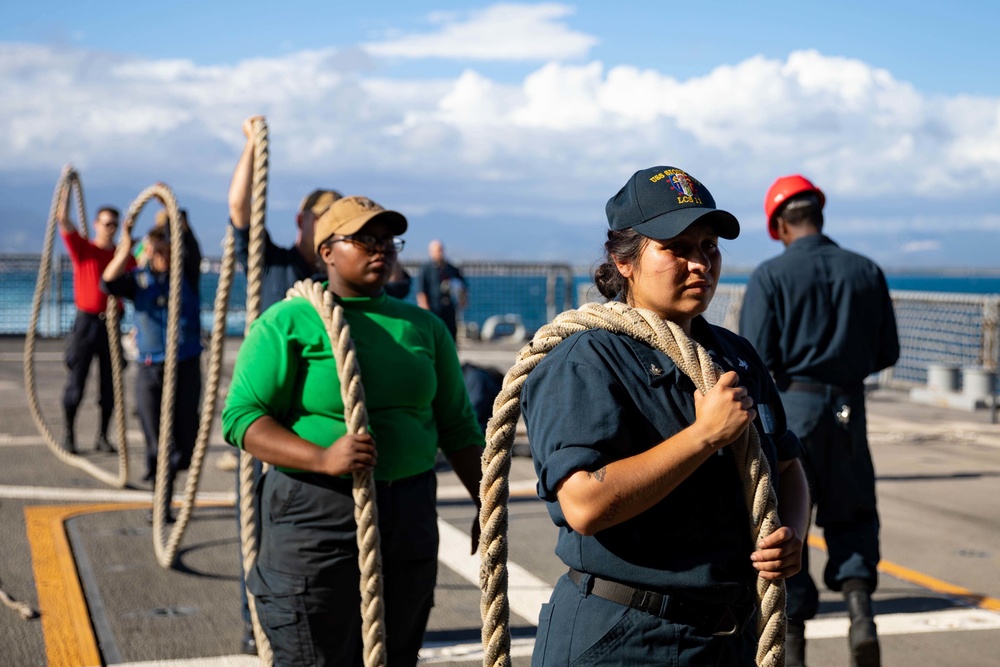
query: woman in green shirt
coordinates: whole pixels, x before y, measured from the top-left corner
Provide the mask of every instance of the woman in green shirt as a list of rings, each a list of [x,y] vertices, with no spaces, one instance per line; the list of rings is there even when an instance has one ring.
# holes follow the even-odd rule
[[[328,275],[327,288],[344,308],[361,369],[370,433],[348,435],[336,364],[323,321],[305,298],[290,298],[271,307],[253,323],[240,350],[222,418],[225,440],[273,466],[260,485],[261,543],[257,562],[247,582],[275,655],[275,665],[361,665],[359,576],[351,472],[372,469],[376,484],[384,585],[387,654],[393,665],[415,665],[432,603],[437,564],[436,483],[433,467],[440,448],[477,504],[483,438],[467,394],[454,344],[443,323],[433,314],[384,294],[408,223],[403,216],[360,196],[336,200],[316,221],[316,249]]]

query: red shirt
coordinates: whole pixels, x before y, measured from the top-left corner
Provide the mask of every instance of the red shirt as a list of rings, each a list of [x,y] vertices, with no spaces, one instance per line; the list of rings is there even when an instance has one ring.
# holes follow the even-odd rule
[[[74,298],[77,309],[92,314],[99,314],[105,311],[107,304],[107,296],[100,288],[100,280],[103,272],[114,256],[114,249],[102,249],[76,232],[70,233],[61,230],[64,243],[72,262],[74,274]],[[131,257],[127,268],[132,268],[135,264]]]

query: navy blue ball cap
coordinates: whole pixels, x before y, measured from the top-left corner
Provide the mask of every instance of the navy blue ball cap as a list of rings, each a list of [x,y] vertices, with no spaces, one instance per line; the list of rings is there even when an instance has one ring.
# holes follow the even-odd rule
[[[740,228],[737,219],[732,214],[716,208],[714,198],[703,184],[682,170],[666,166],[656,166],[636,172],[619,192],[607,202],[606,211],[610,229],[619,231],[630,228],[647,237],[657,239],[672,238],[682,233],[693,223],[700,220],[710,221],[721,238],[734,239],[739,235]]]

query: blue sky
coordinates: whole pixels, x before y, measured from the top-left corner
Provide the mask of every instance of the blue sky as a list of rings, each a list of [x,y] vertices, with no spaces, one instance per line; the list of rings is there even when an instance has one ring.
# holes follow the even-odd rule
[[[730,264],[751,265],[781,250],[764,234],[760,204],[769,182],[784,173],[803,172],[827,192],[829,235],[891,267],[1000,265],[1000,78],[996,77],[1000,4],[984,2],[922,3],[471,3],[466,2],[296,3],[220,3],[42,2],[7,5],[0,23],[0,127],[10,139],[0,150],[0,226],[12,250],[37,251],[53,185],[63,163],[72,162],[82,171],[89,206],[111,200],[122,207],[151,181],[165,180],[189,210],[209,255],[223,233],[227,181],[242,145],[241,120],[255,111],[267,114],[273,143],[269,225],[278,241],[291,241],[290,218],[302,193],[321,183],[374,198],[411,218],[408,253],[415,259],[428,239],[444,235],[452,254],[469,259],[495,257],[593,262],[603,233],[603,205],[636,169],[658,163],[685,168],[709,186],[719,204],[742,219],[744,234],[726,247]]]

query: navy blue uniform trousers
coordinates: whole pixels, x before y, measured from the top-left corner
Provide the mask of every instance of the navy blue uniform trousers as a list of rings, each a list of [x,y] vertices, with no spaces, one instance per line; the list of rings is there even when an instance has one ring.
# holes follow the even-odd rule
[[[875,475],[867,440],[864,390],[842,393],[829,386],[825,394],[805,391],[786,391],[781,393],[789,428],[798,435],[803,446],[802,462],[809,484],[812,503],[816,511],[816,524],[823,529],[829,555],[824,571],[824,582],[831,590],[840,591],[844,580],[855,578],[866,580],[873,592],[877,584],[877,565],[880,559],[879,540],[879,521],[876,504]],[[814,617],[818,609],[818,590],[809,573],[809,549],[805,548],[801,572],[786,580],[788,620],[801,622]],[[849,420],[845,425],[836,417],[845,405],[849,408]]]
[[[72,427],[79,405],[82,399],[93,356],[97,356],[100,376],[99,404],[101,408],[101,433],[105,432],[113,412],[114,402],[111,359],[106,324],[103,314],[93,314],[82,311],[78,311],[68,343],[65,356],[65,360],[69,373],[63,396],[63,403],[67,428]]]
[[[275,666],[300,666],[359,667],[363,666],[358,555],[351,479],[272,470],[262,476],[258,499],[260,506],[260,546],[257,562],[247,581],[247,588],[255,597],[258,614],[273,650]],[[432,470],[416,476],[392,482],[375,482],[381,544],[387,660],[389,667],[415,666],[432,604],[437,568],[436,478]]]
[[[752,667],[755,663],[756,645],[755,624],[751,619],[741,633],[728,636],[717,636],[694,627],[675,623],[643,610],[629,607],[588,593],[590,575],[585,575],[579,585],[573,583],[566,574],[558,580],[549,603],[542,606],[532,659],[532,667],[572,665],[576,666],[665,665],[676,667],[713,666],[733,666]]]
[[[201,379],[200,358],[196,357],[177,362],[173,422],[173,442],[167,445],[171,447],[169,458],[169,477],[172,481],[177,471],[189,468],[198,432],[201,395]],[[137,410],[146,442],[146,460],[147,476],[156,475],[164,373],[164,363],[155,363],[148,365],[140,363],[136,380],[136,392]]]

